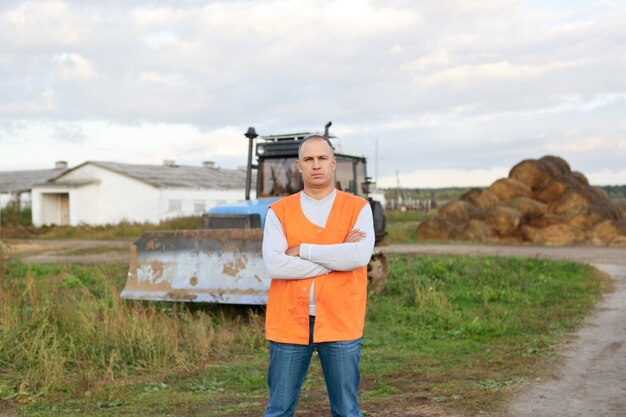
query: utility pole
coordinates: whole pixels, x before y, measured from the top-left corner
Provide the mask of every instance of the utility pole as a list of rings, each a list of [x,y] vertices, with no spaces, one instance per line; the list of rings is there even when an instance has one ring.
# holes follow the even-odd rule
[[[396,209],[400,208],[400,207],[402,203],[401,188],[399,173],[399,170],[396,170]]]
[[[375,182],[379,181],[378,180],[378,164],[379,160],[378,147],[378,138],[376,138],[375,141]]]

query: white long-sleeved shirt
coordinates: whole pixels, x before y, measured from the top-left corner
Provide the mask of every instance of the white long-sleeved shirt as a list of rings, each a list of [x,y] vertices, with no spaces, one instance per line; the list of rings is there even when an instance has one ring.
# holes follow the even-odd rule
[[[288,243],[281,224],[273,210],[269,209],[266,217],[264,230],[263,251],[264,264],[270,276],[275,279],[300,279],[314,277],[325,274],[333,270],[342,271],[353,270],[367,265],[371,257],[375,240],[371,207],[365,204],[357,219],[354,228],[365,233],[365,238],[358,242],[324,245],[304,243],[300,245],[300,257],[286,255]],[[307,219],[320,228],[324,228],[333,205],[337,190],[333,190],[329,195],[320,200],[307,196],[304,192],[300,192],[300,202],[303,213]],[[309,297],[309,311],[311,315],[315,315],[314,282]]]

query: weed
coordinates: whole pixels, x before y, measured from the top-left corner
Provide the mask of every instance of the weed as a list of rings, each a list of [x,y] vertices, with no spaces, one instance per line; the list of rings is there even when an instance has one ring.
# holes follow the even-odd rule
[[[224,383],[216,380],[216,379],[203,378],[200,382],[190,382],[185,385],[190,391],[197,392],[205,392],[217,393],[225,391],[223,387]]]
[[[26,227],[32,226],[32,212],[31,208],[27,208],[21,209],[11,205],[8,206],[0,209],[0,218],[4,227],[8,225],[17,225],[21,226]]]
[[[100,266],[31,266],[18,263],[0,265],[0,398],[18,406],[19,416],[175,415],[180,416],[259,416],[266,401],[267,346],[263,333],[263,310],[231,306],[121,301],[118,293],[126,278],[126,267],[118,265]],[[494,410],[515,387],[534,378],[544,363],[551,358],[561,335],[578,325],[604,288],[605,280],[592,268],[573,262],[526,259],[481,258],[461,256],[431,257],[392,256],[389,260],[390,278],[383,294],[370,294],[362,354],[362,401],[365,409],[412,401],[444,402],[447,406],[467,411]],[[321,368],[315,359],[303,389],[300,410],[316,410],[327,407]]]
[[[2,237],[24,238],[33,237],[57,239],[73,238],[80,239],[103,239],[126,238],[136,238],[146,231],[153,230],[178,230],[199,229],[203,228],[202,216],[188,216],[163,221],[158,224],[148,223],[140,223],[123,221],[117,224],[112,224],[97,226],[84,225],[76,226],[49,226],[35,227],[29,224],[24,224],[18,222],[3,225],[2,232]]]
[[[86,268],[67,266],[58,267],[38,266],[27,267],[18,263],[2,267],[6,277],[0,283],[1,318],[0,336],[4,342],[0,348],[0,366],[11,371],[16,393],[44,394],[51,392],[81,393],[138,372],[174,369],[195,369],[213,358],[227,356],[242,349],[257,348],[264,343],[258,314],[246,310],[227,314],[223,310],[191,308],[184,305],[124,302],[118,296],[126,272],[123,266],[94,267]]]
[[[407,243],[416,242],[416,229],[420,222],[434,217],[438,214],[436,210],[432,210],[428,212],[416,211],[403,211],[395,210],[385,212],[387,227],[386,227],[390,242],[395,243]]]

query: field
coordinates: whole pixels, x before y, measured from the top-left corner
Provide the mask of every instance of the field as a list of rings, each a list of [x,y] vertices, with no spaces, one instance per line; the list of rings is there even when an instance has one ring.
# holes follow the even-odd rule
[[[30,210],[19,211],[3,209],[2,217],[1,238],[30,238],[53,239],[96,239],[135,238],[139,236],[146,230],[162,230],[195,229],[203,228],[202,216],[183,217],[166,220],[158,224],[121,222],[117,224],[94,226],[87,225],[75,226],[50,226],[34,227],[30,221]]]
[[[125,280],[126,266],[27,265],[17,262],[4,262],[0,269],[0,412],[5,407],[22,416],[101,416],[134,415],[176,416],[260,416],[266,400],[265,372],[268,352],[263,333],[264,309],[227,306],[131,302],[120,300],[118,294]],[[494,412],[520,386],[541,374],[541,369],[554,360],[555,347],[565,332],[577,326],[607,286],[607,280],[592,268],[579,263],[531,259],[456,256],[422,257],[395,255],[390,258],[390,281],[382,295],[370,294],[362,358],[362,407],[370,416],[384,416],[409,404],[430,409],[444,409],[471,414]],[[320,368],[315,360],[300,402],[301,415],[315,416],[327,408]]]
[[[420,222],[437,216],[437,209],[426,212],[422,211],[411,211],[387,210],[385,213],[387,224],[387,228],[388,238],[391,243],[409,243],[416,242],[416,229]]]

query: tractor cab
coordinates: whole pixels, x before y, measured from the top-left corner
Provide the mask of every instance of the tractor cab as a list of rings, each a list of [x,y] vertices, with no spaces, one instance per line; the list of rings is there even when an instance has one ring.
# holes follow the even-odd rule
[[[255,133],[250,135],[250,145],[255,138],[257,143],[253,151],[257,162],[253,164],[252,145],[249,151],[248,176],[246,183],[246,200],[236,203],[212,208],[204,217],[204,228],[209,229],[263,227],[268,207],[274,202],[285,196],[301,191],[304,186],[296,165],[300,143],[306,137],[314,132],[303,132],[290,134],[270,135],[257,137]],[[380,203],[369,198],[369,187],[371,183],[366,171],[366,158],[335,152],[337,163],[335,174],[335,188],[369,200],[374,213],[376,240],[381,241],[385,235],[385,224],[383,210]],[[256,170],[256,199],[249,199],[251,188],[253,170]],[[334,139],[327,131],[324,136]]]
[[[298,133],[287,135],[274,135],[261,137],[261,141],[256,145],[257,169],[257,194],[259,198],[290,195],[303,189],[303,183],[296,166],[299,145],[302,139],[312,133]],[[368,186],[370,182],[366,175],[366,161],[364,157],[358,157],[335,152],[337,167],[335,173],[335,185],[337,189],[343,191],[366,198],[368,197]]]

